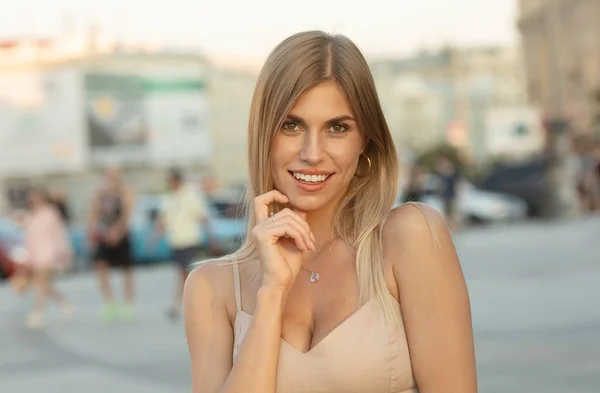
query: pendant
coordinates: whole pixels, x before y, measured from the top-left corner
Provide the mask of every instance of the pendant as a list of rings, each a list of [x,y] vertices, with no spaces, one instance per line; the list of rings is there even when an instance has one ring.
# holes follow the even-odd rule
[[[320,274],[318,272],[314,271],[312,271],[310,277],[310,279],[311,283],[315,283],[319,281],[320,279]]]

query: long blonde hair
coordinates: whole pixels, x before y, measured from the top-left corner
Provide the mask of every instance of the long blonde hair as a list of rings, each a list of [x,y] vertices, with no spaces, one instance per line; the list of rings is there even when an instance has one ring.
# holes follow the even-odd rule
[[[256,220],[252,202],[255,197],[270,191],[274,187],[270,157],[274,138],[292,107],[302,93],[319,84],[332,81],[338,84],[345,93],[350,103],[365,141],[364,155],[359,162],[358,172],[364,175],[354,177],[334,216],[334,232],[355,250],[360,306],[375,296],[387,315],[391,315],[391,307],[397,307],[387,292],[382,236],[383,222],[394,204],[398,187],[398,166],[396,150],[377,95],[374,81],[365,58],[355,44],[344,35],[332,35],[319,31],[309,31],[296,34],[284,40],[271,52],[259,75],[252,101],[248,129],[249,180],[246,191],[248,229],[255,227]],[[238,264],[255,258],[255,245],[251,236],[247,236],[240,250],[219,259]]]

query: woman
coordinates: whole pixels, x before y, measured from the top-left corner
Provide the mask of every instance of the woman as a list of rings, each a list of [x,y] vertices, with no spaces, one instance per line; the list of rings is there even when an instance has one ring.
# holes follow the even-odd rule
[[[249,234],[240,250],[220,260],[204,263],[191,273],[185,286],[185,321],[195,393],[238,392],[446,392],[471,393],[477,391],[469,300],[459,262],[443,219],[429,208],[414,203],[391,210],[397,192],[397,156],[367,63],[355,45],[347,37],[319,32],[303,32],[285,39],[270,55],[259,76],[251,108],[249,127]]]
[[[44,312],[46,304],[48,298],[52,298],[59,303],[64,315],[68,314],[71,308],[68,300],[53,286],[52,279],[55,272],[66,268],[72,259],[72,251],[67,230],[64,225],[59,213],[44,192],[40,189],[31,191],[29,196],[30,210],[25,222],[25,246],[27,253],[27,266],[33,273],[33,283],[36,290],[36,297],[33,309],[29,315],[26,322],[30,328],[38,328],[44,325]]]

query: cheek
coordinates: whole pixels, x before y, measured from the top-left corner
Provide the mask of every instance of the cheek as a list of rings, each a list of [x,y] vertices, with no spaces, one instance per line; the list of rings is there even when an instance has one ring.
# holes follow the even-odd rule
[[[341,144],[330,150],[331,157],[332,156],[336,163],[338,168],[345,172],[349,172],[353,174],[359,162],[361,151],[351,146]]]
[[[275,138],[273,142],[272,149],[270,155],[270,162],[272,173],[273,178],[277,179],[282,177],[282,173],[281,169],[287,165],[293,158],[293,154],[290,148],[289,144],[284,143],[283,144],[279,138]]]

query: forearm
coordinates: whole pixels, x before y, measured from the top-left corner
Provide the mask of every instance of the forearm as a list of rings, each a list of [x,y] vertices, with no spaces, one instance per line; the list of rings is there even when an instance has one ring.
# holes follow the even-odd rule
[[[250,328],[238,354],[237,360],[225,384],[221,389],[219,393],[235,393],[239,392],[252,393],[268,393],[275,392],[276,377],[281,339],[281,320],[285,294],[279,290],[271,290],[262,288],[257,295],[257,304]]]

